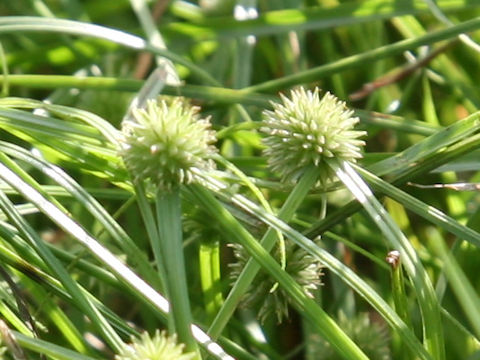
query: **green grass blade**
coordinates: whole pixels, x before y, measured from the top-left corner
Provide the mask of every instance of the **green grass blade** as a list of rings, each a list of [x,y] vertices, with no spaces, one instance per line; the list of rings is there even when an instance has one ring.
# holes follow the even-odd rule
[[[14,331],[12,331],[18,344],[22,347],[35,352],[46,355],[53,358],[61,360],[95,360],[97,357],[92,357],[81,354],[49,342],[38,339],[35,339]]]
[[[354,166],[355,170],[370,183],[375,190],[379,191],[400,203],[413,212],[457,236],[462,239],[467,241],[476,246],[480,246],[480,234],[474,230],[461,224],[457,221],[436,208],[426,204],[409,194],[386,182],[371,173],[360,167]]]
[[[423,318],[424,343],[426,347],[435,359],[445,359],[445,354],[443,332],[443,328],[441,323],[440,308],[433,286],[415,250],[407,239],[382,206],[374,196],[368,187],[348,163],[344,162],[340,164],[333,162],[328,162],[339,178],[362,205],[394,249],[400,251],[401,258],[407,272],[413,284]]]
[[[83,22],[54,18],[45,18],[21,16],[0,17],[0,34],[5,33],[26,32],[33,31],[37,32],[41,31],[92,37],[103,39],[137,50],[150,51],[157,55],[163,56],[190,69],[194,74],[210,85],[218,85],[217,81],[202,69],[184,58],[167,50],[159,48],[153,45],[148,43],[143,39],[137,36],[121,31],[93,24]]]
[[[180,342],[184,343],[187,351],[197,352],[198,350],[196,343],[191,333],[192,316],[190,306],[187,277],[186,277],[181,216],[181,208],[180,191],[178,188],[169,193],[158,190],[155,202],[159,238],[150,240],[159,242],[159,246],[162,250],[162,258],[167,275],[166,279],[167,291],[171,310],[170,314],[173,319],[175,327],[175,331],[178,335]],[[202,358],[198,353],[196,359]]]
[[[480,298],[475,289],[470,282],[447,247],[444,240],[438,231],[433,228],[429,228],[427,234],[429,243],[433,246],[434,251],[436,252],[443,262],[443,271],[447,277],[448,281],[456,296],[457,300],[462,308],[477,338],[480,338]]]
[[[61,169],[41,159],[35,157],[30,153],[21,148],[12,145],[7,148],[0,145],[0,148],[7,153],[25,161],[37,168],[59,184],[83,205],[103,226],[121,248],[129,255],[144,277],[154,285],[159,287],[160,281],[156,276],[146,257],[133,241],[103,207],[87,192],[68,175]]]
[[[203,16],[196,16],[189,22],[176,22],[166,25],[161,29],[167,32],[173,32],[199,40],[211,40],[212,38],[228,36],[235,37],[252,34],[257,36],[284,33],[290,31],[300,31],[331,28],[387,19],[407,14],[420,14],[430,12],[428,7],[423,1],[395,2],[387,0],[368,0],[360,3],[340,3],[335,6],[313,6],[297,9],[293,8],[264,12],[256,19],[239,22],[232,17],[219,17],[215,18]],[[480,6],[476,1],[448,0],[439,0],[437,5],[445,11],[450,11]]]
[[[0,205],[5,212],[9,214],[10,219],[36,249],[39,254],[48,265],[52,272],[54,272],[62,282],[65,287],[78,304],[81,309],[88,315],[97,328],[102,334],[113,349],[117,351],[121,349],[123,345],[122,341],[116,333],[92,303],[80,290],[77,283],[73,280],[60,262],[56,259],[36,233],[17,212],[5,194],[0,193]],[[9,182],[7,178],[12,174],[17,182],[21,180],[12,173],[10,169],[0,163],[1,176],[5,181]],[[54,207],[54,205],[44,200],[47,207]],[[22,185],[29,187],[26,183]],[[35,191],[32,187],[30,191]]]

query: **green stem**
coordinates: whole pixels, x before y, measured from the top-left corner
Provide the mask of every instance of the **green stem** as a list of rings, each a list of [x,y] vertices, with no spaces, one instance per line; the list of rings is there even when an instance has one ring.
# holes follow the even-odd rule
[[[408,312],[407,299],[405,288],[403,273],[403,269],[402,269],[400,256],[398,253],[398,258],[390,262],[391,268],[391,277],[392,293],[396,311],[399,315],[402,320],[411,328],[411,324],[410,317]],[[391,254],[394,252],[390,252],[388,256],[393,258],[396,254]]]
[[[48,89],[71,88],[116,91],[138,92],[145,81],[133,79],[108,77],[79,77],[68,75],[11,74],[5,75],[0,75],[0,84],[3,86],[33,88]],[[187,84],[180,86],[165,86],[161,92],[167,95],[178,96],[206,100],[220,104],[235,104],[252,105],[267,108],[271,106],[269,101],[276,101],[276,97],[268,95],[245,93],[240,90],[232,89],[216,86],[194,85]]]
[[[218,338],[230,318],[233,314],[242,296],[247,290],[260,268],[259,263],[250,258],[245,267],[239,276],[228,296],[224,304],[211,325],[208,332],[213,339]],[[287,199],[278,214],[278,218],[286,222],[290,220],[308,192],[316,182],[318,177],[318,168],[314,167],[310,167],[306,171]],[[270,227],[263,237],[260,243],[263,248],[268,252],[273,248],[277,239],[277,231]]]
[[[200,267],[200,277],[206,311],[208,317],[210,321],[212,320],[223,304],[223,299],[220,284],[221,279],[220,268],[220,244],[218,240],[206,239],[206,241],[202,241],[200,245],[199,257]]]
[[[138,205],[150,242],[154,256],[158,272],[159,272],[161,282],[160,287],[161,291],[165,289],[164,285],[166,281],[166,271],[162,260],[161,253],[161,241],[155,241],[155,239],[159,239],[158,229],[157,228],[151,206],[150,205],[146,196],[146,191],[144,187],[141,183],[136,183],[138,184],[134,184],[135,193],[137,198]]]
[[[171,313],[179,341],[185,344],[186,351],[193,351],[198,352],[198,348],[191,331],[192,317],[190,308],[183,250],[183,240],[181,220],[181,203],[179,190],[178,188],[168,192],[158,191],[156,199],[157,221],[160,245],[163,250],[162,255],[167,277],[166,281],[171,309]]]

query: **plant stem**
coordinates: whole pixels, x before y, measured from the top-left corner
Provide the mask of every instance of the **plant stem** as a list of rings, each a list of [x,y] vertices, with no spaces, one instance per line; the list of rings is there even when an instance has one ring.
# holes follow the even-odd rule
[[[220,284],[221,279],[220,268],[220,244],[218,239],[205,239],[201,241],[199,254],[200,272],[200,277],[206,312],[209,319],[211,321],[222,306],[223,300]]]
[[[188,294],[188,289],[185,268],[185,263],[183,251],[183,241],[181,221],[181,203],[179,190],[178,188],[168,192],[158,191],[156,198],[157,220],[158,230],[160,245],[163,250],[163,259],[167,276],[166,281],[171,309],[171,313],[179,341],[185,344],[186,351],[194,351],[198,353],[197,359],[200,358],[197,345],[191,332],[192,318]]]

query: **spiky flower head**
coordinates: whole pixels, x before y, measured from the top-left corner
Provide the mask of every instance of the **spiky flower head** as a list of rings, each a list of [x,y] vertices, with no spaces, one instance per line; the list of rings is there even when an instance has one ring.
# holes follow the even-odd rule
[[[179,97],[169,103],[164,100],[158,101],[149,101],[145,109],[137,109],[133,111],[133,120],[124,122],[122,129],[123,134],[121,154],[127,167],[136,181],[148,180],[159,189],[169,191],[183,183],[189,183],[195,178],[193,169],[207,170],[214,167],[211,157],[216,150],[211,144],[215,142],[215,134],[210,128],[209,118],[200,118],[198,107],[191,106]]]
[[[164,331],[161,332],[157,329],[153,337],[152,337],[146,332],[141,335],[140,338],[132,338],[132,343],[124,347],[121,353],[115,356],[115,360],[191,360],[195,355],[195,353],[184,353],[184,345],[177,343],[176,335],[169,336],[168,337]]]
[[[353,317],[348,317],[341,311],[336,322],[342,329],[359,347],[365,354],[369,360],[388,360],[392,359],[390,348],[390,336],[386,324],[380,320],[371,320],[368,313],[359,313]],[[306,341],[307,346],[306,350],[307,356],[310,355],[314,358],[320,360],[335,360],[340,358],[330,343],[326,341],[316,333],[310,333],[309,337]]]
[[[290,296],[281,288],[276,286],[276,281],[268,274],[261,270],[252,282],[241,300],[241,306],[248,309],[252,308],[258,311],[258,318],[262,323],[268,318],[272,316],[276,316],[278,324],[282,322],[284,318],[288,318],[289,312]],[[304,290],[307,295],[313,296],[313,291],[317,289],[321,284],[322,268],[322,264],[314,257],[288,239],[286,239],[285,244],[286,266],[285,270]],[[245,249],[240,244],[232,244],[236,261],[230,265],[231,269],[231,276],[233,280],[237,279],[245,266],[250,257]],[[280,260],[281,255],[279,246],[277,246],[273,253],[274,257],[278,260]]]
[[[273,111],[265,110],[262,131],[268,135],[263,141],[267,147],[264,153],[267,157],[272,170],[281,174],[282,178],[287,181],[295,181],[304,171],[308,165],[313,164],[320,169],[319,184],[324,185],[334,177],[334,173],[327,164],[325,160],[331,158],[353,162],[362,156],[360,150],[365,142],[359,139],[366,132],[353,130],[354,126],[359,122],[359,118],[354,116],[352,111],[347,108],[345,102],[339,100],[333,95],[328,92],[320,99],[318,87],[313,92],[302,87],[291,91],[291,98],[281,95],[282,103],[272,103]]]

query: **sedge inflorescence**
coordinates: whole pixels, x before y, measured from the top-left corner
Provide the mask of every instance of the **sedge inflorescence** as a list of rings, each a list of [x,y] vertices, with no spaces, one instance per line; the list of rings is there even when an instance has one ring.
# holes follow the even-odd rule
[[[291,304],[291,298],[281,287],[277,287],[274,279],[264,271],[260,270],[242,298],[241,303],[242,307],[256,310],[258,319],[263,322],[270,317],[275,316],[278,323],[289,317],[289,307]],[[285,270],[303,289],[308,296],[313,297],[314,292],[321,285],[322,269],[323,267],[319,260],[311,255],[291,241],[287,239],[285,243],[286,266]],[[232,281],[237,280],[250,257],[246,250],[239,244],[231,244],[233,249],[236,262],[230,264]],[[281,253],[280,249],[277,245],[272,253],[278,261],[281,257]]]
[[[210,129],[211,124],[208,118],[200,118],[199,113],[199,108],[188,104],[181,98],[176,98],[170,103],[164,100],[158,101],[149,101],[145,109],[134,109],[132,120],[124,122],[122,129],[123,134],[121,154],[125,164],[136,181],[148,180],[159,189],[169,191],[183,183],[190,183],[195,179],[193,169],[208,170],[214,167],[211,157],[216,150],[212,145],[216,140],[214,131]]]
[[[156,330],[154,336],[152,337],[146,332],[141,335],[140,338],[132,338],[132,343],[124,347],[120,354],[115,355],[115,360],[191,360],[195,355],[195,353],[184,353],[184,345],[177,343],[176,335],[169,336],[163,331]]]
[[[392,359],[390,348],[391,337],[389,333],[388,328],[382,320],[376,319],[369,314],[364,312],[359,313],[353,317],[340,312],[336,320],[341,329],[354,341],[370,360],[388,360]],[[337,354],[332,345],[316,333],[310,333],[307,340],[308,346],[306,352],[312,355],[315,359],[322,360],[337,359]]]
[[[353,116],[353,111],[347,109],[345,102],[339,100],[333,95],[327,92],[321,99],[317,87],[314,91],[306,90],[302,87],[291,91],[291,98],[281,95],[281,103],[272,103],[273,111],[268,110],[264,111],[264,119],[261,131],[268,134],[263,143],[267,146],[264,153],[272,170],[279,173],[285,181],[296,181],[310,164],[316,166],[320,169],[319,184],[324,185],[334,177],[334,172],[325,161],[330,158],[336,158],[341,161],[355,162],[361,156],[361,148],[365,143],[357,138],[365,135],[365,131],[359,131],[352,129],[359,121],[358,117]]]

